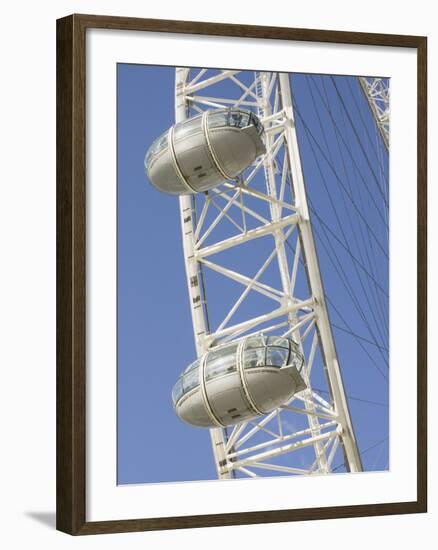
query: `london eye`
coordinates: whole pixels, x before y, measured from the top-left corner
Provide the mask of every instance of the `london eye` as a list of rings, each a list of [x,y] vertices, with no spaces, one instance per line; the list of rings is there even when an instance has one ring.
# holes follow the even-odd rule
[[[388,390],[388,291],[387,286],[388,218],[389,82],[381,78],[293,75],[274,72],[177,68],[175,72],[175,122],[150,145],[145,157],[145,172],[151,184],[164,193],[163,200],[179,200],[182,242],[195,347],[193,362],[179,367],[171,393],[174,410],[179,419],[210,436],[217,475],[220,479],[274,475],[326,474],[338,471],[361,472],[367,445],[361,447],[351,409],[352,400],[377,402],[371,394],[349,395],[344,380],[345,372],[354,372],[356,348],[370,369],[355,376],[373,380],[367,387],[381,385]],[[354,324],[343,312],[343,304],[334,300],[325,287],[319,257],[322,253],[355,313]],[[348,336],[355,344],[341,362],[338,340]],[[333,209],[335,223],[328,223],[318,205],[320,200]],[[388,437],[375,442],[378,451],[388,442]],[[305,109],[296,98],[304,94],[307,98]],[[367,208],[375,210],[370,218]]]

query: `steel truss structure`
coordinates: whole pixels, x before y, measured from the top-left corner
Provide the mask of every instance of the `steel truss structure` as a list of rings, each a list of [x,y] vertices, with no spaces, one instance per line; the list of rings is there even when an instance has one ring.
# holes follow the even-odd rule
[[[358,79],[372,111],[377,127],[381,135],[386,148],[389,149],[389,140],[390,102],[389,79],[360,77]]]
[[[236,182],[226,182],[205,194],[180,196],[180,206],[184,253],[197,356],[221,343],[238,339],[249,334],[290,336],[298,343],[305,357],[305,365],[302,372],[307,388],[294,396],[292,400],[269,414],[227,429],[217,428],[210,430],[218,478],[269,475],[308,474],[326,474],[332,470],[335,455],[340,452],[349,472],[361,471],[362,467],[343,384],[324,294],[309,214],[294,117],[292,93],[289,75],[285,73],[176,68],[176,123],[211,108],[238,107],[254,111],[261,119],[265,128],[266,154],[255,162]],[[329,397],[325,400],[315,388],[325,384]],[[233,291],[225,291],[227,283]]]

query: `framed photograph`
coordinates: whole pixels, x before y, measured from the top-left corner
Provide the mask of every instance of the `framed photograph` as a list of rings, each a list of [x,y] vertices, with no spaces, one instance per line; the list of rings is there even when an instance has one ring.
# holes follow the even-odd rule
[[[75,535],[426,512],[427,508],[426,371],[426,216],[427,212],[426,37],[83,15],[72,15],[57,21],[57,529]]]

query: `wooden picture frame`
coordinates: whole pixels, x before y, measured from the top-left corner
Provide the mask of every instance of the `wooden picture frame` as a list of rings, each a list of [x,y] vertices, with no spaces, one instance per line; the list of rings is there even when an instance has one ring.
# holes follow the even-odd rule
[[[281,522],[427,512],[427,373],[427,274],[427,42],[426,37],[241,25],[161,20],[76,14],[57,20],[57,529],[73,535]],[[252,38],[337,44],[371,45],[414,49],[417,54],[417,118],[418,122],[417,147],[417,213],[418,217],[417,258],[417,308],[418,315],[417,340],[417,500],[405,502],[249,512],[88,522],[86,518],[86,242],[86,151],[85,138],[86,118],[85,95],[86,63],[86,31],[92,28],[152,32]]]

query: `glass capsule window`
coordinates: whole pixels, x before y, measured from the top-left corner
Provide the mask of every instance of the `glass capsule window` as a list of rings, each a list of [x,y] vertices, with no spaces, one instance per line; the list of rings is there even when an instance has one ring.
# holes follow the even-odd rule
[[[175,384],[172,390],[172,396],[173,404],[175,405],[183,395],[183,388],[182,377],[180,377]]]
[[[179,140],[183,139],[189,135],[192,135],[198,132],[202,132],[202,123],[201,116],[199,115],[188,119],[175,125],[174,136],[175,140]]]
[[[296,367],[299,372],[300,372],[303,366],[304,362],[304,358],[300,351],[299,350],[297,344],[296,348],[292,348],[290,356],[289,363],[290,364]],[[295,344],[293,341],[292,344]]]
[[[223,127],[228,125],[228,112],[226,111],[209,111],[208,118],[208,127],[211,128]]]
[[[266,347],[259,348],[247,349],[244,352],[244,368],[262,367],[266,366]]]
[[[168,130],[162,134],[153,142],[146,155],[145,160],[145,165],[147,169],[153,157],[160,152],[165,149],[168,145]]]
[[[260,121],[259,118],[252,113],[251,114],[250,119],[251,117],[251,122],[256,128],[258,134],[261,135],[264,133],[264,129],[263,125]]]
[[[199,368],[195,368],[185,373],[184,374],[182,378],[183,384],[183,394],[187,393],[197,386],[199,385]]]
[[[230,126],[239,128],[243,128],[249,126],[252,120],[252,114],[247,111],[226,109],[228,110],[214,110],[208,111],[208,124],[209,128],[214,128],[219,127]]]
[[[190,364],[181,376],[179,377],[172,390],[172,398],[174,405],[176,404],[181,397],[199,385],[199,367],[200,361],[199,359]]]
[[[300,371],[303,364],[303,358],[296,343],[290,339],[277,336],[271,336],[267,338],[262,336],[258,336],[247,339],[245,343],[244,354],[243,358],[244,364],[244,368],[249,368],[269,366],[279,368],[289,365],[293,365]]]
[[[207,380],[236,371],[236,360],[237,342],[222,346],[210,352],[207,357],[205,369],[205,379]]]
[[[244,351],[243,359],[244,363],[244,368],[262,367],[266,365],[266,337],[262,336],[257,336],[255,337],[251,337],[246,340],[244,346],[245,346]]]
[[[192,363],[185,369],[184,374],[194,369],[199,368],[200,360],[201,359],[198,359]]]
[[[229,111],[229,125],[241,128],[245,127],[249,125],[250,115],[247,111]]]
[[[289,355],[289,349],[278,347],[267,346],[266,351],[266,365],[276,367],[281,367],[286,365],[288,361]]]
[[[247,350],[257,348],[265,348],[266,338],[267,337],[261,336],[254,336],[256,337],[251,337],[246,340],[245,343],[245,349]]]
[[[279,346],[284,348],[289,349],[291,343],[293,344],[295,343],[286,338],[278,336],[269,336],[268,339],[268,345],[271,346]]]

